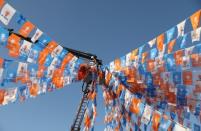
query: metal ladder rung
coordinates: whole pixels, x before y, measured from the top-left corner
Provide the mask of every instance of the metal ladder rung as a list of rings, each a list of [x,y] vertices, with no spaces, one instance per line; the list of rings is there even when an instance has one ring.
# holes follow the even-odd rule
[[[86,109],[88,102],[88,97],[87,99],[88,94],[86,91],[83,95],[82,99],[80,103],[80,107],[78,109],[76,119],[75,118],[74,123],[71,128],[71,131],[79,131],[80,129],[80,127],[82,123],[81,123],[84,117]]]

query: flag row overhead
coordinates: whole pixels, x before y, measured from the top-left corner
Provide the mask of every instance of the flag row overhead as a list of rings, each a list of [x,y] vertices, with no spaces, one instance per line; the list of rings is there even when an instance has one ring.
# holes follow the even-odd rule
[[[31,22],[19,12],[8,3],[7,4],[4,0],[0,0],[0,6],[1,10],[0,15],[0,20],[5,27],[1,26],[0,29],[0,44],[1,48],[5,51],[4,54],[9,56],[9,59],[4,58],[0,58],[0,85],[1,83],[0,92],[0,105],[6,105],[10,103],[16,102],[18,99],[21,103],[28,98],[32,98],[45,93],[54,91],[55,89],[59,89],[74,82],[78,82],[83,80],[86,73],[84,69],[90,65],[89,61],[84,60],[80,58],[73,53],[62,46],[52,39],[35,25]],[[96,114],[96,94],[97,90],[95,89],[90,91],[88,98],[90,101],[86,114],[85,121],[85,129],[92,128],[93,123],[95,122]],[[11,84],[14,87],[10,87]],[[96,88],[96,85],[93,86]]]
[[[180,131],[186,131],[190,130],[201,131],[201,39],[201,29],[200,25],[201,14],[201,10],[196,12],[188,18],[161,34],[125,55],[116,59],[108,64],[101,67],[101,71],[89,62],[77,56],[66,48],[56,42],[9,4],[2,0],[0,0],[0,20],[3,26],[0,27],[0,46],[4,51],[0,59],[0,105],[3,106],[18,100],[22,102],[28,98],[33,97],[62,88],[74,82],[81,82],[84,80],[88,70],[93,71],[92,76],[94,83],[87,97],[90,100],[84,117],[84,130],[94,130],[95,123],[95,119],[97,115],[97,103],[96,98],[98,91],[98,85],[101,85],[102,89],[105,106],[105,131],[122,130],[144,130],[165,131],[169,130]],[[99,80],[104,80],[101,84]]]
[[[145,130],[164,131],[168,130],[181,131],[192,130],[197,131],[201,131],[201,69],[200,71],[201,63],[201,43],[200,38],[201,32],[200,23],[201,9],[191,16],[170,29],[144,44],[125,55],[115,60],[104,66],[105,74],[105,86],[103,86],[103,95],[105,103],[105,108],[106,112],[105,119],[106,126],[105,130]]]

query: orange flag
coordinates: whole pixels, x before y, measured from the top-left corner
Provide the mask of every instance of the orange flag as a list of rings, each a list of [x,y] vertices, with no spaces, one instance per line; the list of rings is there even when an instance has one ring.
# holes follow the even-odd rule
[[[115,59],[114,63],[115,69],[115,71],[120,71],[121,69],[121,60],[119,59]]]
[[[40,66],[44,65],[45,62],[48,55],[48,51],[45,49],[39,53],[39,55],[38,62]]]
[[[3,58],[0,58],[0,68],[4,67],[3,66],[4,60]]]
[[[191,19],[192,26],[194,30],[198,28],[200,22],[201,10],[200,10],[196,12],[191,16],[190,17],[190,21]]]
[[[134,99],[133,97],[132,102],[129,108],[132,113],[139,114],[140,110],[140,106],[139,108],[141,101],[142,100],[135,98]]]
[[[49,52],[47,53],[52,53],[52,52],[58,45],[55,41],[51,41],[46,47],[45,49]]]
[[[89,115],[87,114],[85,118],[84,122],[85,128],[86,126],[89,130],[91,123],[91,121]]]
[[[172,51],[173,49],[173,48],[176,43],[176,40],[175,39],[171,41],[168,43],[168,50],[167,51],[169,55]]]
[[[112,74],[108,71],[107,75],[106,73],[105,84],[108,85],[109,85],[109,83],[112,77]]]
[[[63,88],[64,84],[64,82],[63,71],[60,69],[56,69],[54,72],[52,79],[52,83],[56,86],[57,89],[62,88]]]
[[[121,83],[118,87],[116,92],[117,96],[119,96],[121,92],[124,88],[122,84]]]
[[[2,8],[5,2],[5,0],[0,0],[0,8]]]
[[[176,97],[175,92],[166,92],[166,96],[169,103],[175,104],[176,102]]]
[[[20,29],[19,32],[20,36],[21,35],[25,37],[28,37],[31,32],[35,27],[31,22],[27,21],[27,23],[26,21]]]
[[[138,47],[137,49],[133,50],[131,53],[130,59],[131,61],[134,60],[138,53],[138,49],[139,51]]]
[[[183,62],[183,53],[184,55],[183,50],[179,50],[175,52],[174,55],[176,65],[181,65]]]
[[[155,64],[155,60],[151,60],[151,59],[147,61],[147,71],[150,72],[154,71]]]
[[[142,55],[142,61],[140,62],[144,63],[148,55],[147,51],[146,53],[145,51]]]
[[[39,78],[43,77],[45,69],[45,66],[41,65],[39,65],[37,73],[37,77]]]
[[[68,53],[63,60],[61,65],[61,69],[64,70],[67,64],[73,59],[74,55],[72,53]]]
[[[152,127],[154,131],[158,131],[158,129],[160,122],[160,114],[156,112],[154,112],[152,120],[153,125],[152,123]]]
[[[159,52],[163,51],[164,42],[164,38],[165,38],[164,34],[162,34],[158,36],[157,39],[157,48]]]
[[[88,99],[93,100],[95,99],[97,94],[96,93],[95,91],[91,91],[90,93],[89,91],[88,97],[87,95]]]
[[[158,73],[154,73],[153,76],[153,81],[154,85],[160,85],[160,81],[161,77],[160,76],[160,72],[156,72]]]
[[[2,105],[4,101],[5,90],[4,89],[0,89],[0,105]]]
[[[193,76],[192,71],[183,71],[183,84],[186,85],[192,85],[193,80]]]
[[[11,34],[8,39],[8,42],[7,47],[9,50],[9,55],[12,57],[18,57],[20,52],[20,42],[21,38],[14,34]]]
[[[33,83],[31,87],[29,89],[30,94],[32,97],[36,97],[38,94],[39,89],[37,84],[35,83]]]
[[[191,55],[192,65],[194,67],[201,67],[201,56],[198,54],[193,54]]]
[[[39,65],[43,65],[45,62],[48,55],[49,54],[59,45],[54,41],[52,41],[44,48],[46,49],[44,49],[40,52],[38,61]]]
[[[29,76],[29,72],[25,72],[25,73],[22,79],[21,80],[22,83],[24,84],[29,82],[30,80]]]

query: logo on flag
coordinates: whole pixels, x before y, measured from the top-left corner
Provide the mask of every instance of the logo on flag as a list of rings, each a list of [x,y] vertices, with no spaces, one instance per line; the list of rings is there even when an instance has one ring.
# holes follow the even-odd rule
[[[184,32],[186,20],[183,21],[177,25],[178,33],[178,37],[181,36],[185,35],[184,34]]]
[[[32,43],[28,42],[29,41],[24,40],[22,46],[20,48],[20,56],[24,57],[26,59],[28,56],[31,49]]]
[[[151,106],[147,105],[145,105],[145,107],[141,120],[141,122],[147,125],[149,122],[150,121],[153,110],[152,110]]]
[[[200,36],[201,28],[199,28],[191,32],[191,36],[192,42],[199,41],[200,41]]]
[[[5,4],[1,11],[0,16],[0,20],[3,24],[8,25],[12,18],[16,12],[16,11],[12,6],[7,3],[8,4]]]
[[[31,39],[31,41],[35,43],[42,35],[44,33],[39,29],[37,29],[35,33]]]

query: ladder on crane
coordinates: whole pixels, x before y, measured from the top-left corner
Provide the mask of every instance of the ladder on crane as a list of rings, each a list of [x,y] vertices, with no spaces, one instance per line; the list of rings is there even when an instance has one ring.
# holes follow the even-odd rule
[[[71,131],[80,131],[81,125],[85,114],[88,103],[88,96],[89,90],[86,88],[84,92],[81,100],[80,105],[78,109],[76,117],[72,126],[71,127]]]
[[[86,77],[83,82],[82,89],[83,95],[79,106],[78,109],[74,122],[71,127],[71,131],[80,131],[83,119],[87,108],[88,102],[89,101],[88,96],[89,92],[93,90],[94,89],[93,85],[94,87],[94,82],[97,80],[93,80],[92,73],[93,72],[88,72],[87,76]]]

